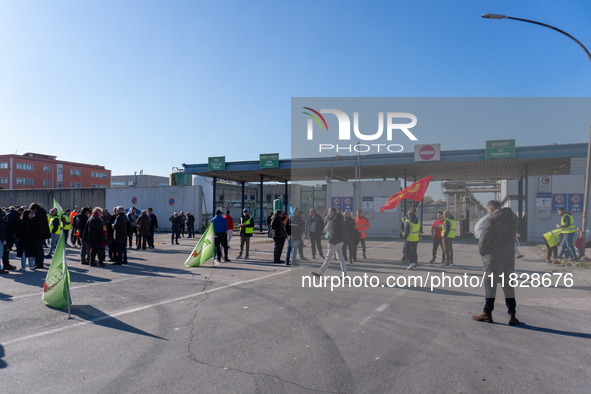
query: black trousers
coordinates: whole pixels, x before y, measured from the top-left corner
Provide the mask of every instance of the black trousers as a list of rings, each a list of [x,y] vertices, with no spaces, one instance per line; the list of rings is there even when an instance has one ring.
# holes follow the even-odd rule
[[[360,242],[362,249],[363,256],[367,255],[366,254],[366,247],[365,238],[360,238]]]
[[[491,314],[494,309],[494,304],[496,296],[497,284],[500,283],[500,279],[497,275],[493,276],[493,281],[491,281],[489,275],[485,275],[484,283],[485,291],[485,306],[483,310],[484,314]],[[506,272],[504,276],[505,283],[503,289],[508,314],[515,313],[516,311],[515,288],[508,284],[508,279],[511,272]]]
[[[279,262],[281,261],[281,255],[285,242],[286,238],[273,238],[274,240],[274,262],[278,263]]]
[[[224,255],[225,259],[228,259],[228,254],[227,235],[224,231],[219,233],[215,233],[214,240],[215,242],[216,254],[219,262],[221,259],[221,247],[225,248],[224,249]]]
[[[104,261],[105,254],[105,250],[103,246],[99,243],[100,244],[91,244],[90,261],[91,264],[94,264],[96,258],[98,255],[98,261],[101,265]]]
[[[435,238],[434,236],[433,241],[433,248],[432,252],[433,260],[436,260],[437,252],[438,248],[441,247],[442,249],[442,263],[444,259],[443,256],[443,251],[442,238]]]
[[[356,261],[357,259],[357,248],[356,241],[354,240],[349,240],[345,242],[343,242],[343,247],[342,247],[344,259],[347,260],[347,249],[349,249],[349,262]]]
[[[318,250],[318,254],[323,257],[323,254],[321,242],[322,233],[317,232],[319,233],[310,233],[309,238],[310,236],[310,241],[312,252],[312,256],[315,257],[316,255],[316,249]]]
[[[187,224],[187,230],[188,236],[189,238],[193,237],[194,238],[195,233],[194,228],[194,224]]]
[[[404,253],[409,263],[417,263],[418,261],[417,249],[418,241],[413,241],[415,242],[405,240],[404,243]]]

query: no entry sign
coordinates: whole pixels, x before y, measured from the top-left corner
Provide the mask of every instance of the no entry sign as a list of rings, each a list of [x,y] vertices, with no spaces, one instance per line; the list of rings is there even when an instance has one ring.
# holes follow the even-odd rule
[[[440,144],[429,144],[427,145],[415,145],[415,150],[414,161],[440,161]]]

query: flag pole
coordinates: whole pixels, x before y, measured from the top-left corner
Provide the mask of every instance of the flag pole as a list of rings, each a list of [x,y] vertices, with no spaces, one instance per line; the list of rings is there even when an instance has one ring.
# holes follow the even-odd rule
[[[72,319],[71,316],[70,303],[70,299],[69,282],[67,285],[67,292],[68,312],[68,318],[66,319]],[[65,246],[63,249],[63,257],[64,271],[67,271],[66,248],[65,250]],[[60,236],[63,237],[64,235],[63,231]],[[63,279],[67,281],[67,278]]]

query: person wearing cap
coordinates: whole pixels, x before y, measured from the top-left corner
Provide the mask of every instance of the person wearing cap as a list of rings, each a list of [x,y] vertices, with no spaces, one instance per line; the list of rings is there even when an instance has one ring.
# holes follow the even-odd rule
[[[224,215],[225,220],[226,219],[228,226],[228,239],[227,241],[228,245],[228,249],[230,249],[230,248],[229,244],[232,238],[233,234],[234,224],[232,216],[231,218],[230,210],[226,210],[226,215]],[[249,211],[247,210],[246,210],[247,212]]]
[[[186,221],[188,238],[194,238],[195,236],[194,226],[195,222],[195,216],[190,213],[192,212],[187,212],[186,217]]]
[[[215,245],[218,262],[221,262],[221,246],[224,250],[224,261],[229,262],[228,254],[227,241],[227,234],[228,228],[226,219],[224,219],[222,215],[224,213],[220,210],[216,210],[216,216],[210,221],[213,225]]]
[[[246,244],[245,260],[249,259],[250,240],[253,234],[254,224],[252,217],[250,217],[249,212],[247,208],[245,208],[240,219],[239,230],[240,228],[240,252],[236,259],[242,259],[243,250]]]

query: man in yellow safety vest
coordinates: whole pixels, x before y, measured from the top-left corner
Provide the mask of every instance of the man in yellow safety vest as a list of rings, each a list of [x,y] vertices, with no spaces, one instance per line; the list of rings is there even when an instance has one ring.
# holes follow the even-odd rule
[[[448,210],[443,212],[444,219],[443,234],[443,251],[444,257],[442,266],[453,266],[453,240],[455,237],[456,225],[455,220]]]
[[[561,234],[563,229],[556,229],[543,234],[545,245],[546,243],[547,254],[547,258],[546,263],[552,264],[553,263],[557,263],[555,264],[561,263],[557,259],[558,249],[558,245],[562,242],[562,238]]]
[[[563,236],[560,252],[557,259],[561,259],[563,255],[567,248],[571,254],[572,261],[577,260],[577,255],[574,248],[574,236],[576,231],[575,226],[574,220],[571,214],[561,207],[557,210],[561,218],[561,224],[556,226],[557,229],[561,229],[561,232]]]
[[[417,248],[419,240],[420,220],[416,217],[414,209],[410,209],[407,214],[407,217],[405,221],[404,231],[403,236],[404,240],[404,254],[409,263],[408,270],[413,269],[417,269],[418,261]]]
[[[245,260],[249,259],[250,238],[251,238],[253,234],[254,224],[252,217],[249,216],[249,212],[247,208],[244,207],[239,226],[240,230],[240,250],[239,254],[236,259],[242,259],[243,250],[246,243],[246,250],[244,258]]]

